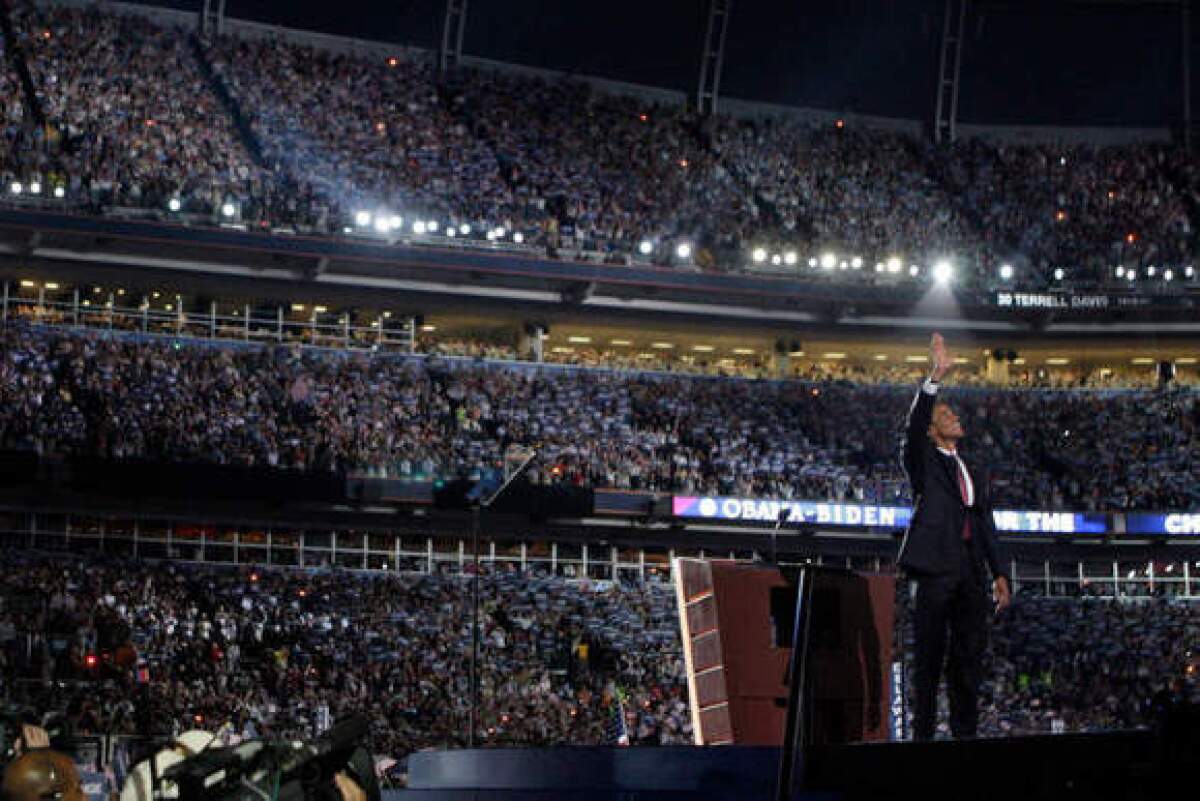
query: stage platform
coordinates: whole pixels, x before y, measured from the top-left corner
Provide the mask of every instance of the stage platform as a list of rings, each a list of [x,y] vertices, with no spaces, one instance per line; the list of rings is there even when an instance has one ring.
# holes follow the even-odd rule
[[[1197,767],[1195,753],[1179,753],[1149,731],[1128,732],[914,743],[883,743],[824,747],[813,752],[807,766],[807,791],[794,797],[806,799],[944,799],[1051,800],[1156,799]],[[489,749],[425,752],[409,757],[409,789],[386,794],[393,801],[773,801],[779,749],[764,747],[719,746],[715,747],[568,747],[549,749]]]

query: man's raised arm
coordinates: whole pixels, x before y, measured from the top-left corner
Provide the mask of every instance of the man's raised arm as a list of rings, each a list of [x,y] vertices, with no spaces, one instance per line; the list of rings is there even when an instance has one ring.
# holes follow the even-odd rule
[[[950,367],[951,363],[943,338],[938,332],[931,336],[930,355],[932,366],[930,376],[921,386],[910,408],[907,419],[903,449],[903,462],[911,484],[914,497],[924,492],[924,479],[922,450],[925,446],[939,384]]]

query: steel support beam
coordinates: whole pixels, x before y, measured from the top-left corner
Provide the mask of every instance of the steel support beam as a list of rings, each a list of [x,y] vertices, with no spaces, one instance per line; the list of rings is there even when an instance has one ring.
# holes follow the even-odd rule
[[[935,103],[934,138],[936,142],[953,142],[956,137],[956,131],[964,30],[970,0],[945,0],[944,22],[941,43]]]
[[[203,0],[199,22],[200,36],[203,41],[210,42],[223,34],[226,0]]]
[[[1193,126],[1191,104],[1191,41],[1190,6],[1191,0],[1180,0],[1181,63],[1182,125],[1183,145],[1190,152],[1192,143],[1192,130]]]
[[[722,71],[725,45],[732,0],[709,0],[706,31],[703,47],[697,93],[697,110],[702,114],[713,114],[717,112],[720,79]]]
[[[441,45],[438,52],[439,73],[444,74],[460,66],[462,55],[464,34],[467,16],[468,0],[447,0]]]

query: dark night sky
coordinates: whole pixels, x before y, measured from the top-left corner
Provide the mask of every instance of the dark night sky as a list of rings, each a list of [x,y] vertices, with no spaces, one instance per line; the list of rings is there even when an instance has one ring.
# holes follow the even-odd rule
[[[1164,3],[1138,3],[1127,0],[1009,0],[1005,2],[977,2],[967,25],[959,119],[965,122],[1172,125],[1181,118],[1179,12]],[[790,104],[928,120],[931,114],[944,0],[734,0],[721,90],[723,95]],[[702,0],[610,0],[601,4],[575,0],[470,0],[464,49],[468,54],[692,91],[697,80],[704,21]],[[430,47],[439,42],[445,0],[290,0],[227,0],[227,15],[352,36]],[[155,3],[196,10],[201,0]]]

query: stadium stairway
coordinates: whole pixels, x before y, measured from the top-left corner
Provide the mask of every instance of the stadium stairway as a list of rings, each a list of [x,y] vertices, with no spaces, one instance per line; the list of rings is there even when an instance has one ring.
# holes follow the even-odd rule
[[[12,68],[17,75],[22,89],[23,103],[30,120],[40,127],[45,125],[45,120],[24,54],[12,24],[12,9],[10,0],[0,0],[0,33],[3,37],[6,51]]]
[[[214,69],[204,45],[194,33],[188,36],[189,43],[200,69],[211,89],[232,120],[240,140],[257,167],[269,168],[264,159],[261,144],[252,129],[237,100],[229,90],[224,80]]]

